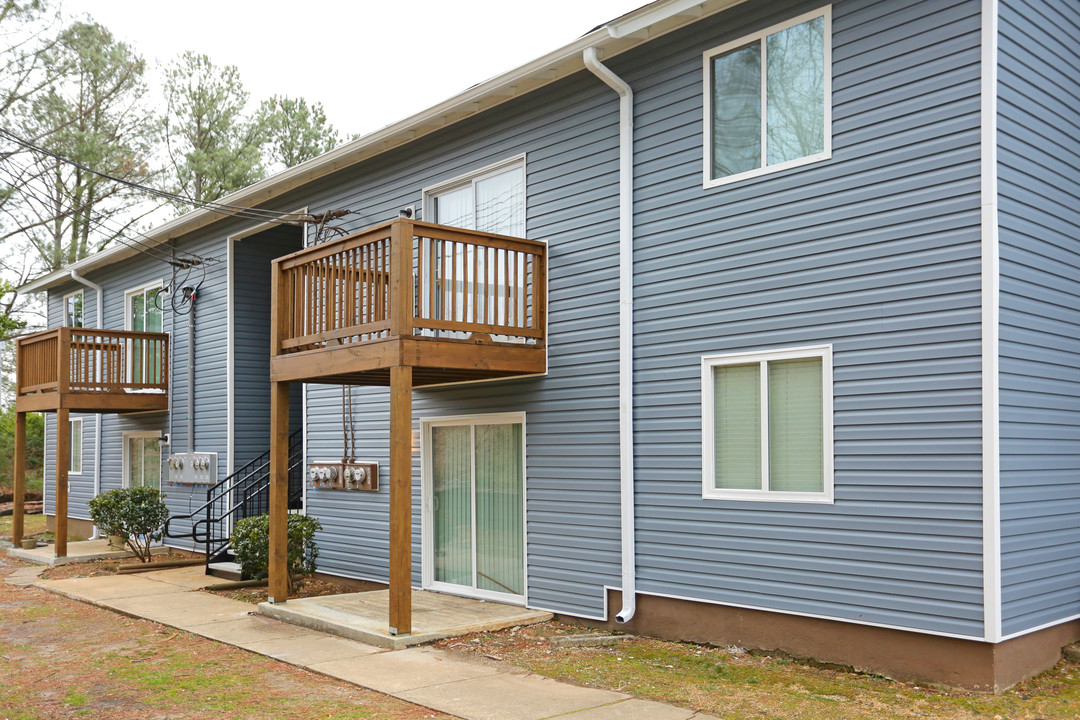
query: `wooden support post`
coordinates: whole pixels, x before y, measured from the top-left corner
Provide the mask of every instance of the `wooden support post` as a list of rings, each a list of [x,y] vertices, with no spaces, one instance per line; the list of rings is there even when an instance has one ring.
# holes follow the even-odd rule
[[[392,635],[403,635],[411,633],[412,490],[412,366],[395,366],[390,368],[391,391],[390,396],[390,503],[389,558],[389,630]]]
[[[56,470],[55,535],[54,548],[56,557],[66,557],[67,553],[68,487],[68,475],[70,463],[70,433],[69,410],[65,408],[61,408],[56,411],[57,430],[56,453]]]
[[[13,546],[19,547],[24,531],[25,464],[26,450],[25,444],[26,412],[16,412],[15,422],[14,445],[14,498],[12,531],[13,535]]]
[[[289,382],[273,382],[271,389],[271,431],[270,476],[269,547],[269,602],[276,604],[286,602],[288,595],[287,540],[288,505],[289,403]]]

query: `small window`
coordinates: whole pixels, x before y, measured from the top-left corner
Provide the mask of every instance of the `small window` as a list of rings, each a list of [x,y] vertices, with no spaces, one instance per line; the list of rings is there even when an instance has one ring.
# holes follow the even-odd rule
[[[160,433],[132,433],[124,436],[125,449],[123,487],[149,486],[160,490],[162,462],[160,445],[161,441]]]
[[[831,10],[829,6],[704,53],[705,99],[705,186],[709,187],[829,158],[831,154]]]
[[[84,296],[82,291],[77,291],[63,297],[64,308],[64,317],[63,326],[70,327],[84,327],[84,317],[83,313],[84,303]]]
[[[69,465],[69,474],[81,474],[82,470],[82,448],[83,444],[82,439],[83,435],[82,431],[83,423],[83,419],[70,419],[69,454],[70,454]]]
[[[710,356],[702,358],[703,422],[703,497],[714,498],[779,501],[832,502],[832,365],[830,345],[768,352]]]

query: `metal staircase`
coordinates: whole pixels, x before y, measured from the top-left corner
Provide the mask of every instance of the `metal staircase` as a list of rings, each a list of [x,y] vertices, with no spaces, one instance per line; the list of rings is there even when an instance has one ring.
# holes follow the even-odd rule
[[[237,520],[267,514],[269,509],[270,467],[270,451],[268,450],[208,489],[205,503],[190,513],[169,517],[163,533],[173,539],[191,538],[194,543],[205,545],[207,575],[211,572],[210,564],[233,561],[230,537],[231,529]],[[302,509],[303,491],[303,459],[302,430],[297,430],[289,436],[289,499],[288,506],[291,512]],[[172,523],[190,522],[190,530],[185,532],[172,529]]]

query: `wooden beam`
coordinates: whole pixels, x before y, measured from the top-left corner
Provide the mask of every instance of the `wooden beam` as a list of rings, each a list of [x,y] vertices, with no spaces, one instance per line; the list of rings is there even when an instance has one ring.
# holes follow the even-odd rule
[[[67,551],[68,488],[68,475],[70,463],[70,432],[69,411],[65,408],[61,408],[56,411],[57,431],[55,473],[56,484],[55,521],[55,535],[54,548],[56,557],[66,557]]]
[[[287,554],[288,487],[289,419],[289,382],[273,382],[271,388],[271,423],[269,545],[269,602],[276,604],[286,602],[288,595]]]
[[[26,438],[25,436],[26,414],[22,412],[16,412],[15,422],[14,443],[14,498],[12,531],[13,535],[13,545],[18,548],[24,532],[24,513]]]
[[[390,509],[389,552],[389,630],[392,635],[403,635],[411,633],[412,488],[412,368],[407,366],[391,367],[390,414]]]

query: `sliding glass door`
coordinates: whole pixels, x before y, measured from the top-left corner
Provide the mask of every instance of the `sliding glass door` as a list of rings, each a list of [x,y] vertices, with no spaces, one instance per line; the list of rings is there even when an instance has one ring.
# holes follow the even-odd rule
[[[523,601],[525,592],[524,531],[524,462],[523,423],[520,415],[432,422],[425,425],[425,586],[500,600]]]

